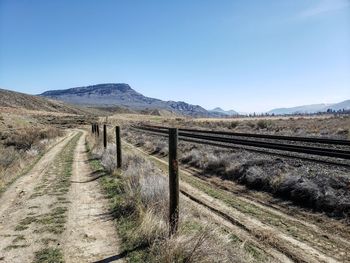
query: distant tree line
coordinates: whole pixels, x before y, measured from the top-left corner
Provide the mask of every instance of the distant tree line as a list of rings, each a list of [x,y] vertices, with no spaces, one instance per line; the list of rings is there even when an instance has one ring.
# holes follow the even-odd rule
[[[345,115],[349,115],[350,113],[350,109],[344,109],[335,110],[330,108],[326,110],[327,111],[312,113],[297,113],[285,114],[265,113],[259,113],[243,114],[233,115],[225,117],[223,118],[234,118],[249,117],[254,118],[261,117],[265,117],[284,116],[314,116],[329,115],[331,114],[335,116]]]

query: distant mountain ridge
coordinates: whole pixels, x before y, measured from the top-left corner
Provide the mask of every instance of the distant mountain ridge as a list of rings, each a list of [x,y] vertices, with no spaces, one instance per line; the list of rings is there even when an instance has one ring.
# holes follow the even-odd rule
[[[213,113],[218,113],[222,114],[226,116],[229,116],[238,115],[239,113],[233,110],[228,110],[226,111],[219,107],[217,107],[211,110],[209,111]]]
[[[158,99],[147,97],[137,92],[127,84],[123,83],[108,83],[106,84],[100,84],[88,86],[78,87],[62,90],[52,90],[44,92],[39,96],[47,97],[52,99],[59,100],[72,104],[78,105],[104,107],[119,106],[137,110],[143,110],[147,109],[149,110],[158,109],[167,110],[176,114],[194,117],[217,117],[220,115],[211,112],[198,105],[194,105],[181,101],[165,101]]]
[[[314,104],[299,106],[288,108],[277,108],[269,111],[266,113],[273,114],[282,114],[280,115],[287,114],[309,114],[321,112],[325,112],[329,109],[336,111],[341,110],[350,110],[350,100],[346,100],[339,103],[329,104]]]
[[[107,83],[94,85],[78,87],[61,90],[52,90],[44,92],[40,96],[45,97],[75,105],[86,106],[97,108],[121,107],[127,110],[141,112],[150,112],[153,114],[177,115],[195,117],[227,117],[240,114],[233,110],[226,111],[219,107],[215,108],[211,110],[207,110],[198,105],[194,105],[181,101],[165,101],[158,99],[145,96],[131,88],[128,84],[122,83]],[[350,111],[350,99],[339,103],[329,104],[317,104],[305,105],[288,108],[278,108],[270,110],[266,113],[279,115],[290,114],[310,114],[320,112],[325,112],[329,109],[336,111],[345,109]]]

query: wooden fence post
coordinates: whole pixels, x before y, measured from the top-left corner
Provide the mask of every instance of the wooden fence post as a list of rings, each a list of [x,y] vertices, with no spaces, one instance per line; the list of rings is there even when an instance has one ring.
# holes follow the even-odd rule
[[[116,143],[117,159],[117,168],[121,168],[122,166],[122,156],[121,141],[120,130],[120,126],[116,126],[115,128],[116,136]]]
[[[105,123],[103,126],[103,141],[104,147],[106,150],[107,146],[107,128]]]
[[[99,124],[96,124],[97,128],[97,137],[99,137],[100,129],[99,128]]]
[[[179,216],[179,184],[178,167],[177,146],[178,136],[178,132],[177,128],[169,128],[169,202],[169,224],[170,226],[169,237],[177,232]]]

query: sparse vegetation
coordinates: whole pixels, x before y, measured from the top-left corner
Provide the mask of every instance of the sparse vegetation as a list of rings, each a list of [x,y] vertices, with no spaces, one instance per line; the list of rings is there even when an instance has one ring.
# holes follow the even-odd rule
[[[205,151],[196,149],[189,152],[181,160],[182,162],[201,168],[204,174],[212,174],[226,180],[234,180],[254,189],[266,191],[283,198],[294,201],[296,204],[316,210],[325,212],[337,216],[348,216],[350,212],[350,205],[349,207],[350,196],[346,186],[350,184],[350,179],[346,173],[339,171],[330,170],[326,167],[319,169],[315,167],[310,167],[306,170],[303,164],[290,162],[277,158],[269,158],[264,156],[252,158],[252,154],[246,153],[241,151],[237,152],[232,152],[215,149],[208,153],[208,146]]]
[[[156,167],[149,161],[133,153],[124,155],[123,171],[115,171],[111,174],[106,170],[111,170],[109,166],[105,171],[98,159],[91,160],[93,170],[104,170],[106,175],[99,179],[106,194],[110,199],[111,207],[111,215],[117,222],[117,230],[123,241],[122,246],[130,262],[235,262],[248,261],[252,256],[230,239],[222,232],[221,228],[210,223],[198,217],[199,210],[186,207],[190,205],[186,201],[182,200],[180,231],[178,235],[169,238],[167,221],[168,207],[168,184],[166,179]],[[106,151],[102,152],[99,147],[94,147],[91,152],[93,156],[105,160],[110,158],[103,155],[115,154],[114,152]],[[115,149],[113,144],[111,148]]]
[[[63,131],[56,128],[50,127],[50,128],[39,130],[35,128],[30,128],[23,130],[16,130],[9,134],[7,136],[4,140],[3,144],[7,147],[13,146],[16,150],[22,150],[27,151],[31,149],[34,145],[38,145],[36,146],[39,147],[41,141],[50,139],[58,137],[63,135]]]
[[[269,127],[270,125],[271,127],[272,122],[269,120],[261,120],[257,121],[256,125],[258,129],[265,129]]]
[[[45,248],[35,253],[35,258],[34,263],[62,263],[64,262],[63,257],[63,255],[61,250],[57,248]]]
[[[0,136],[0,192],[4,190],[4,188],[18,177],[28,171],[40,158],[47,149],[54,139],[63,135],[63,131],[59,129],[51,127],[40,129],[32,127],[26,127],[28,128],[11,131],[1,131]]]
[[[163,117],[162,119],[155,121],[152,117],[142,116],[137,117],[135,114],[135,117],[129,117],[128,121],[121,120],[127,127],[132,122],[168,126],[190,128],[201,128],[211,130],[251,133],[258,133],[279,135],[312,136],[324,137],[338,139],[348,139],[349,133],[347,132],[350,128],[350,115],[339,116],[311,117],[276,117],[254,118],[221,119],[204,119],[184,118],[180,119]]]

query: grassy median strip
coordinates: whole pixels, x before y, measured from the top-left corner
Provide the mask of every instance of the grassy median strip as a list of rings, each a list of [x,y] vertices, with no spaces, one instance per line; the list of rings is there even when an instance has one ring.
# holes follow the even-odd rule
[[[37,225],[33,233],[45,233],[50,235],[52,237],[45,237],[40,241],[43,242],[56,240],[57,236],[63,233],[65,229],[66,218],[67,210],[68,212],[67,204],[60,201],[68,192],[71,183],[69,178],[72,176],[74,153],[74,151],[77,145],[78,141],[82,134],[80,131],[79,133],[72,138],[58,155],[55,163],[53,166],[55,176],[50,180],[43,180],[43,184],[38,187],[37,192],[43,195],[55,196],[57,201],[50,205],[50,211],[44,214],[41,214],[34,217],[29,217]],[[63,262],[63,253],[61,249],[56,247],[51,247],[49,246],[37,251],[35,255],[35,263],[44,263]]]

